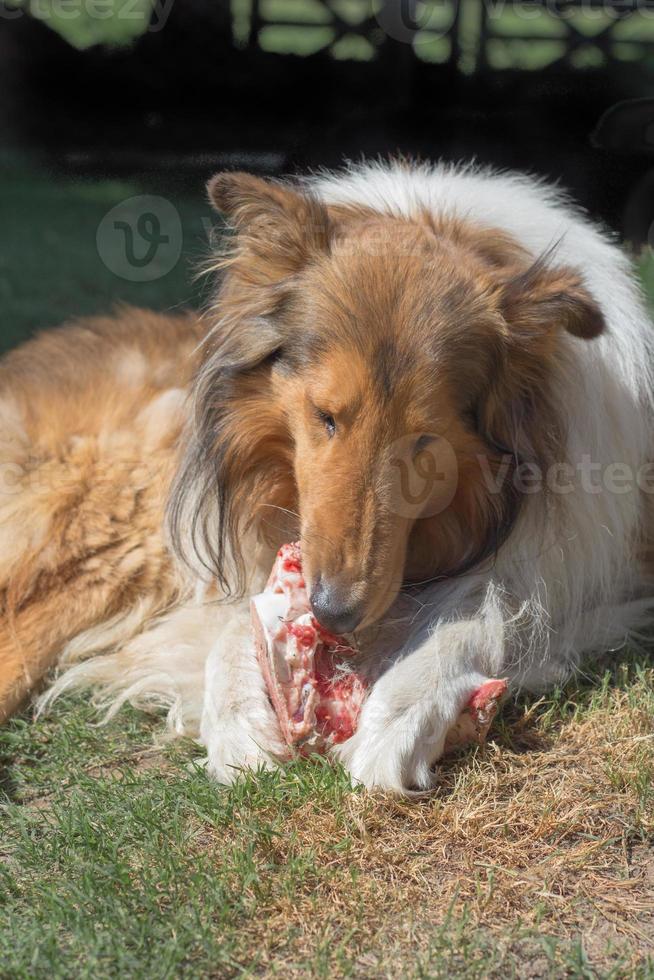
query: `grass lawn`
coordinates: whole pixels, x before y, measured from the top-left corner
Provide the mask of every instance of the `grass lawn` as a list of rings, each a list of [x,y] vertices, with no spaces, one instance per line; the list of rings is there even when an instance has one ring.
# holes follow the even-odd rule
[[[33,722],[27,713],[0,729],[0,978],[130,978],[266,976],[303,977],[630,977],[654,979],[654,660],[625,650],[612,656],[574,684],[543,699],[508,704],[487,745],[445,765],[439,790],[431,799],[411,803],[351,790],[345,773],[320,761],[294,764],[280,772],[247,775],[231,790],[208,784],[193,744],[162,741],[160,721],[126,709],[104,728],[84,700],[62,701],[48,718]],[[123,198],[151,191],[145,182],[74,184],[5,164],[0,194],[4,233],[0,242],[0,301],[3,346],[72,312],[99,311],[118,298],[165,308],[195,298],[187,277],[187,260],[205,250],[207,210],[200,195],[169,194],[181,214],[183,254],[175,268],[153,284],[118,281],[98,257],[94,239],[101,216]],[[654,295],[654,263],[642,265]]]
[[[122,180],[68,180],[38,168],[29,160],[0,152],[0,212],[2,219],[0,242],[0,352],[7,349],[38,329],[56,325],[68,317],[103,312],[120,302],[158,309],[171,309],[200,300],[200,286],[193,282],[193,267],[207,254],[209,235],[215,222],[200,183],[194,193],[168,179],[164,191],[157,189],[162,179],[153,174]],[[114,208],[129,201],[136,203],[127,216],[137,222],[142,195],[155,196],[160,209],[162,196],[173,209],[174,227],[169,229],[170,215],[166,210],[160,234],[181,232],[179,256],[169,270],[164,265],[158,278],[132,280],[116,275],[112,262],[125,240],[118,228],[98,246],[98,230],[104,217]],[[147,253],[147,242],[135,235],[134,251],[140,256]]]

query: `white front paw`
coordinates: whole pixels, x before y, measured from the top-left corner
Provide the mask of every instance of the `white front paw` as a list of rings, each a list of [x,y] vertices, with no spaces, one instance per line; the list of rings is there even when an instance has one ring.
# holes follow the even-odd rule
[[[207,770],[212,777],[223,783],[232,783],[244,769],[255,769],[263,766],[272,767],[286,754],[277,719],[270,703],[252,645],[248,619],[233,625],[223,633],[208,657],[205,674],[205,695],[200,731],[200,739],[207,749]]]
[[[252,728],[235,720],[224,720],[212,727],[209,737],[204,730],[202,740],[208,750],[206,766],[208,774],[219,783],[230,784],[235,781],[242,772],[247,769],[272,768],[277,764],[279,746],[276,737],[266,740],[265,744],[257,740],[257,735]]]
[[[354,779],[369,788],[380,788],[403,794],[428,791],[435,787],[436,777],[433,767],[443,752],[448,723],[437,716],[431,720],[425,718],[420,705],[414,705],[404,711],[396,712],[392,710],[380,711],[371,701],[364,709],[357,732],[336,750],[336,754],[346,767]],[[365,711],[371,706],[377,710]]]
[[[444,753],[446,736],[472,692],[486,679],[475,671],[467,671],[447,677],[425,676],[419,684],[420,674],[405,672],[401,661],[378,680],[364,705],[356,733],[334,752],[356,780],[369,788],[381,788],[404,794],[429,791],[436,787],[437,777],[434,766]]]

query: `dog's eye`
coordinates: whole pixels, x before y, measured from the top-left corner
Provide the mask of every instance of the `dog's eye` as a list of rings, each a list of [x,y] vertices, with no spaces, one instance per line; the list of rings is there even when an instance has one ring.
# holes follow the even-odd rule
[[[324,427],[330,439],[334,436],[336,429],[336,423],[334,418],[331,414],[318,410],[317,415]]]

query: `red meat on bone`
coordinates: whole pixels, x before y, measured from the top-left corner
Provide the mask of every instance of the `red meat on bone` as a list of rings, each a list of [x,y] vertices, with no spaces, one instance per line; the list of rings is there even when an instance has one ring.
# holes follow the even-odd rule
[[[290,748],[305,754],[324,751],[348,738],[355,732],[368,685],[354,665],[357,652],[345,638],[336,636],[323,629],[312,613],[303,575],[300,545],[293,543],[283,545],[278,552],[266,588],[251,600],[251,612],[258,660],[284,739]],[[446,753],[472,741],[482,744],[507,688],[506,680],[488,680],[473,693],[454,726],[448,733],[445,746]]]

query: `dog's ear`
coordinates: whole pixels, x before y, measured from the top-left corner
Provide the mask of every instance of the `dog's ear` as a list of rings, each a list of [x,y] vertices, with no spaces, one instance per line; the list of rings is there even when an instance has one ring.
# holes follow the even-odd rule
[[[328,226],[326,210],[310,195],[282,183],[268,181],[243,173],[221,173],[209,181],[208,190],[210,201],[226,218],[236,233],[225,252],[213,259],[207,270],[224,273],[207,316],[214,321],[203,346],[203,360],[193,387],[194,412],[167,511],[170,538],[179,557],[197,571],[219,581],[225,593],[243,594],[247,583],[243,546],[244,531],[257,519],[260,504],[291,510],[295,507],[291,444],[283,408],[273,394],[272,382],[273,366],[282,355],[287,330],[282,312],[294,279],[303,266],[328,248]]]
[[[598,305],[584,286],[579,275],[570,269],[550,265],[547,254],[525,269],[499,283],[498,304],[504,326],[496,352],[497,362],[478,414],[479,422],[485,436],[494,444],[504,447],[518,459],[543,462],[560,459],[563,420],[558,424],[559,410],[552,386],[552,378],[566,358],[561,342],[563,332],[584,340],[590,340],[599,336],[605,328],[604,317]]]
[[[548,252],[527,268],[502,284],[500,294],[500,310],[508,326],[511,335],[521,342],[541,337],[560,327],[573,336],[587,340],[595,338],[603,332],[605,325],[604,317],[598,305],[583,285],[580,276],[569,268],[550,265]]]
[[[329,248],[329,221],[326,209],[307,192],[280,182],[266,180],[243,172],[219,173],[211,179],[208,185],[209,198],[214,207],[225,216],[236,231],[238,237],[237,254],[246,255],[248,260],[239,269],[240,278],[249,280],[250,284],[271,285],[295,274],[309,261]]]

